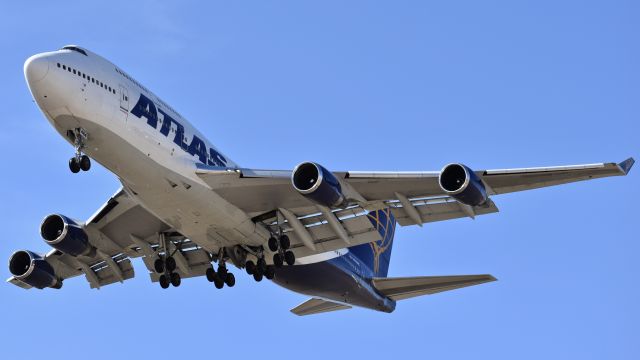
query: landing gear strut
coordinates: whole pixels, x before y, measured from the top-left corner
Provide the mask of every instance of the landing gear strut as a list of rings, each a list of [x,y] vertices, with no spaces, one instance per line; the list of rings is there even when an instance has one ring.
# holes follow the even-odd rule
[[[91,166],[91,162],[90,158],[86,155],[81,152],[85,148],[85,143],[88,137],[88,135],[84,129],[80,128],[76,128],[76,129],[68,131],[68,135],[70,139],[74,142],[75,151],[75,155],[69,161],[69,167],[72,173],[77,173],[81,170],[84,171],[88,171]]]

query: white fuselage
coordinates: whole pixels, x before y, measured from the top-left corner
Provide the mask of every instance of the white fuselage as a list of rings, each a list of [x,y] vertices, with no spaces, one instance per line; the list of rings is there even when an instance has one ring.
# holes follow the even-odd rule
[[[247,214],[215,193],[196,174],[196,163],[227,168],[238,168],[236,164],[222,154],[182,116],[123,71],[102,57],[83,49],[86,55],[76,50],[63,50],[35,55],[25,62],[25,75],[34,99],[49,121],[64,138],[71,142],[67,132],[80,127],[89,135],[82,151],[117,175],[128,193],[149,211],[179,232],[209,251],[217,251],[220,247],[239,244],[260,245],[270,236],[265,228],[255,224]]]

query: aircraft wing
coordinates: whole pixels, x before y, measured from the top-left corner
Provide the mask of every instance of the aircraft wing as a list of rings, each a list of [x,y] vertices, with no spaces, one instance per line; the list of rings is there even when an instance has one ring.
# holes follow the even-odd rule
[[[437,207],[432,204],[455,202],[440,187],[438,181],[440,171],[403,172],[346,171],[348,172],[333,172],[336,177],[350,185],[366,202],[365,206],[376,208],[391,207],[395,209],[403,209],[402,200],[407,199],[416,207],[429,206],[431,210],[420,212],[422,222],[445,220],[458,217],[473,216],[477,210],[481,213],[496,212],[497,208],[490,204],[489,210],[469,209],[459,209],[455,211],[451,204]],[[280,208],[314,211],[314,203],[295,191],[291,183],[292,171],[284,170],[227,169],[199,165],[197,173],[211,188],[231,203],[250,214],[257,215]],[[526,190],[604,177],[626,175],[634,164],[634,160],[630,158],[620,163],[603,163],[567,166],[488,170],[475,171],[487,187],[490,195]],[[402,210],[394,211],[398,218],[406,217]]]
[[[124,190],[120,189],[92,216],[85,223],[89,241],[97,250],[89,256],[72,256],[53,249],[44,256],[45,261],[52,266],[56,274],[61,280],[84,275],[91,288],[99,288],[106,285],[127,280],[134,277],[134,270],[129,259],[141,257],[149,270],[152,281],[158,281],[152,268],[158,246],[158,233],[162,232],[171,234],[171,228],[144,208],[128,195]],[[167,242],[173,250],[179,244],[182,251],[176,252],[177,270],[183,278],[202,275],[210,265],[209,255],[194,244],[175,233]],[[7,281],[27,289],[32,287],[12,276]]]
[[[282,170],[230,169],[198,165],[196,173],[212,190],[253,217],[254,221],[261,222],[276,232],[278,223],[289,236],[297,258],[379,240],[380,236],[375,226],[367,218],[367,213],[374,210],[389,209],[400,225],[405,226],[459,218],[474,218],[479,215],[499,212],[495,204],[490,198],[484,205],[474,207],[466,205],[449,196],[439,187],[439,171],[409,172],[373,172],[359,171],[333,172],[333,175],[357,194],[359,201],[344,209],[330,210],[314,203],[296,191],[291,182],[292,171]],[[486,186],[488,195],[493,195],[604,177],[626,175],[635,161],[631,158],[620,163],[604,163],[568,166],[474,171]]]

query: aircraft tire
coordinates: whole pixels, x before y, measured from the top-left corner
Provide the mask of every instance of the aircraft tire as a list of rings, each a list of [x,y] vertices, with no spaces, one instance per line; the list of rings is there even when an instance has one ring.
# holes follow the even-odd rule
[[[274,252],[278,250],[278,242],[276,238],[274,237],[270,237],[268,241],[268,247],[270,251]]]
[[[172,273],[170,277],[171,277],[171,284],[175,287],[179,287],[181,283],[181,278],[179,274],[177,273]]]
[[[262,281],[263,277],[263,274],[259,272],[255,272],[253,275],[255,281],[258,282]]]
[[[224,286],[224,281],[218,278],[214,282],[215,287],[218,289],[222,289]]]
[[[170,280],[168,279],[166,275],[165,276],[164,274],[160,276],[159,281],[160,285],[162,289],[166,289],[168,288],[170,284]]]
[[[248,275],[253,275],[256,269],[256,266],[254,262],[250,260],[248,261],[247,261],[245,265],[245,269]]]
[[[273,261],[276,268],[280,268],[284,265],[284,261],[283,257],[280,253],[276,253],[273,257]]]
[[[80,165],[75,157],[74,157],[69,160],[69,167],[72,173],[78,173],[80,170]]]
[[[235,284],[235,277],[233,273],[228,273],[226,278],[225,280],[225,284],[229,287],[233,287]]]
[[[89,170],[91,167],[91,162],[90,158],[86,155],[82,155],[79,162],[80,169],[84,171],[89,171]]]
[[[164,263],[161,258],[160,260],[159,258],[154,261],[154,270],[158,273],[160,274],[164,272]]]
[[[285,262],[290,266],[294,265],[295,261],[295,256],[293,252],[292,251],[288,251],[286,252],[285,253]]]

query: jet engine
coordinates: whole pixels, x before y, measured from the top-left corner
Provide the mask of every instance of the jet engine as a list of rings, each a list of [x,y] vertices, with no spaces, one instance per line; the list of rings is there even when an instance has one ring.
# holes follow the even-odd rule
[[[56,276],[53,267],[40,256],[30,251],[25,250],[21,250],[14,253],[9,260],[9,268],[12,275],[19,280],[29,285],[39,289],[43,289],[48,287],[57,289],[61,288],[62,283]]]
[[[58,214],[54,214],[46,217],[43,221],[40,229],[41,235],[45,242],[52,247],[71,256],[88,255],[95,250],[89,243],[88,236],[83,227],[73,220]]]
[[[471,206],[477,206],[482,205],[489,199],[484,185],[480,178],[467,166],[460,164],[449,164],[443,168],[439,176],[439,184],[444,192],[464,204]]]
[[[338,179],[329,171],[318,164],[311,162],[305,162],[298,165],[294,170],[292,174],[292,183],[294,188],[302,195],[321,205],[331,208],[339,207],[346,202],[346,198],[342,191],[342,187]]]

